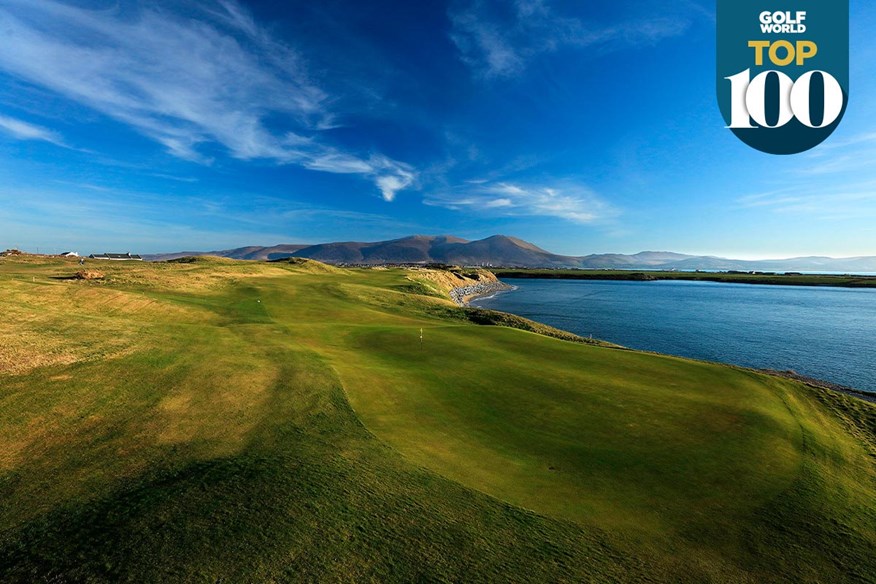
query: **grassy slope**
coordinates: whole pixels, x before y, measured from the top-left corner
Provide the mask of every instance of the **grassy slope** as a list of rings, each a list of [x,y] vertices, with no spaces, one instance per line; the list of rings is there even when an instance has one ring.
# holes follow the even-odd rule
[[[876,568],[876,451],[873,406],[785,381],[721,366],[571,343],[505,328],[476,326],[445,317],[456,309],[437,299],[402,293],[410,284],[399,271],[338,271],[303,265],[263,265],[202,260],[188,265],[108,265],[106,283],[52,280],[75,271],[74,264],[0,263],[4,314],[0,339],[0,439],[0,581],[272,581],[276,580],[617,581],[872,581]]]

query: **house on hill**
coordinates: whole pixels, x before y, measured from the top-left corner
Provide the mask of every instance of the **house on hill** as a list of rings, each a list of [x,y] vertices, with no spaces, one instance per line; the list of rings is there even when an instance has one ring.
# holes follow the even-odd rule
[[[60,254],[59,253],[60,257],[79,257],[79,256],[78,252],[70,251],[66,252],[64,252]]]
[[[117,253],[92,254],[88,256],[90,259],[103,260],[126,261],[142,261],[142,256],[128,252],[123,254]]]

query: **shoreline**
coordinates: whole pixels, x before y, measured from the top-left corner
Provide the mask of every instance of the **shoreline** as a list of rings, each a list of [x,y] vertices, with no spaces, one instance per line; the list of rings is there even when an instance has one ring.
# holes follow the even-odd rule
[[[799,374],[791,370],[782,371],[769,369],[755,369],[755,371],[776,377],[797,381],[818,389],[826,389],[845,394],[872,403],[876,404],[876,393],[854,388],[840,384],[822,380]]]
[[[791,370],[779,370],[741,367],[755,372],[781,378],[793,380],[818,389],[826,389],[834,391],[872,403],[876,404],[876,392],[871,392],[854,388],[840,384],[799,374]],[[459,307],[469,307],[472,301],[499,293],[516,289],[517,287],[498,280],[497,281],[456,288],[450,290],[450,297]],[[740,366],[720,361],[714,363],[736,368]],[[659,355],[676,356],[657,352],[652,352]],[[620,347],[624,350],[637,350],[624,347]],[[641,351],[650,353],[653,351]]]
[[[855,289],[876,289],[876,276],[837,275],[827,274],[774,273],[696,272],[680,272],[645,270],[579,270],[557,269],[509,269],[495,268],[494,272],[498,278],[537,279],[652,282],[657,281],[690,281],[779,286],[824,287]]]
[[[449,294],[452,300],[460,307],[467,307],[474,300],[492,295],[501,292],[516,289],[512,286],[498,280],[494,282],[487,282],[466,286],[454,288],[450,290]]]

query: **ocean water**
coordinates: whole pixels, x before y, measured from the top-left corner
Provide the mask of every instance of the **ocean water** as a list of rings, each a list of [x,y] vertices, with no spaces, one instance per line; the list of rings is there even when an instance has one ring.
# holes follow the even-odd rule
[[[512,313],[585,336],[591,336],[632,348],[750,367],[786,370],[876,393],[876,289],[823,288],[756,285],[704,282],[658,281],[654,282],[505,279],[515,290],[475,301],[474,305]]]

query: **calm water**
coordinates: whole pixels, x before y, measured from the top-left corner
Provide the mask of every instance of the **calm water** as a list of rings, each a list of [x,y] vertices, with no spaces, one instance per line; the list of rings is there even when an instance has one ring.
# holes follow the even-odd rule
[[[644,282],[506,279],[516,290],[476,301],[475,305],[516,314],[582,335],[602,339],[633,348],[758,368],[789,369],[805,375],[876,393],[876,290],[777,286],[671,281]]]

